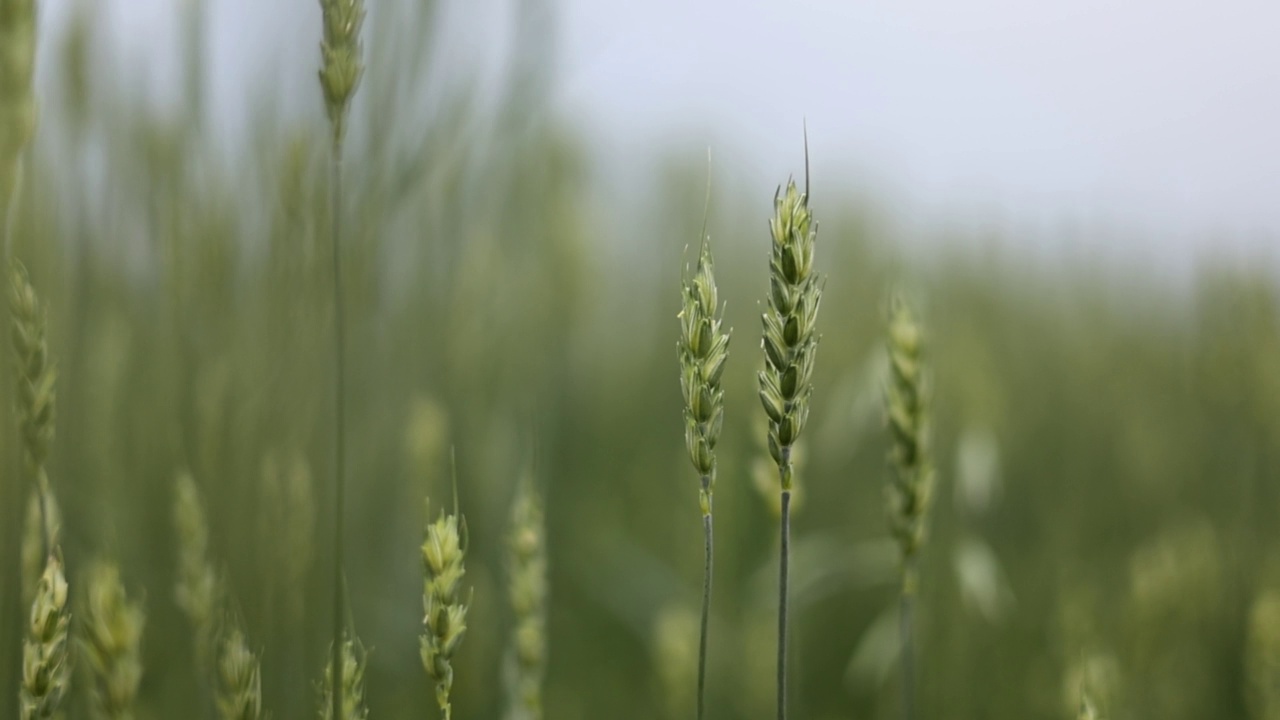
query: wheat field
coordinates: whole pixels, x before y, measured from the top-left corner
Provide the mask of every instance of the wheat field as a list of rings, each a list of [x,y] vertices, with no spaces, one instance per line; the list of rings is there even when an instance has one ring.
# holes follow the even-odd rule
[[[906,246],[894,241],[863,198],[843,191],[797,115],[794,175],[766,188],[737,184],[731,162],[674,154],[623,210],[601,201],[582,129],[538,104],[555,66],[536,26],[519,26],[501,92],[478,101],[462,68],[435,68],[436,4],[365,8],[361,0],[321,0],[298,25],[317,45],[315,74],[286,82],[313,94],[312,114],[298,117],[263,103],[237,150],[219,146],[202,106],[209,71],[193,52],[183,70],[190,94],[176,112],[132,99],[129,81],[98,69],[95,14],[83,5],[62,34],[39,32],[33,0],[0,0],[0,163],[6,232],[0,430],[0,718],[613,718],[1103,718],[1118,719],[1280,718],[1280,287],[1261,264],[1203,263],[1186,287],[1158,282],[1139,263],[1035,262],[1002,238]],[[780,525],[787,527],[786,616],[779,619]]]

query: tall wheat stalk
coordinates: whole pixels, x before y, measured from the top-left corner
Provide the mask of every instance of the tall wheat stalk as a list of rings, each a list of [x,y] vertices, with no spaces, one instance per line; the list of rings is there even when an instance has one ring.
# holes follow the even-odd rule
[[[714,262],[704,225],[698,262],[694,273],[684,278],[682,291],[681,332],[678,348],[684,409],[686,448],[700,479],[699,499],[704,531],[704,578],[702,598],[697,679],[697,719],[702,720],[705,712],[705,690],[713,564],[713,533],[712,500],[716,471],[715,449],[723,424],[723,392],[721,381],[728,354],[730,332],[722,327],[723,308],[719,305],[714,273]]]
[[[811,382],[818,341],[815,325],[822,292],[819,278],[813,271],[817,231],[808,202],[808,187],[802,194],[793,180],[775,194],[775,213],[771,221],[770,286],[767,311],[763,314],[765,365],[759,376],[759,395],[769,420],[768,442],[769,452],[779,470],[781,501],[777,667],[777,719],[786,719],[788,595],[790,543],[790,508],[794,477],[792,449],[807,421],[813,389]]]
[[[319,78],[331,127],[331,160],[330,199],[334,327],[335,405],[334,469],[335,475],[335,507],[332,652],[330,666],[334,676],[331,681],[331,718],[342,718],[345,664],[342,655],[345,647],[344,610],[345,455],[345,326],[341,261],[341,219],[343,148],[350,101],[358,86],[363,72],[362,49],[359,36],[365,13],[362,0],[320,0],[323,21],[322,60]]]
[[[915,670],[913,632],[913,613],[918,584],[917,556],[925,538],[925,522],[932,492],[933,472],[928,453],[928,422],[926,381],[922,359],[923,342],[921,330],[906,302],[896,295],[890,302],[887,342],[890,376],[885,388],[885,407],[892,438],[890,481],[886,488],[886,507],[890,528],[900,547],[902,566],[900,601],[900,632],[902,671],[902,705],[904,719],[911,720],[914,716]]]

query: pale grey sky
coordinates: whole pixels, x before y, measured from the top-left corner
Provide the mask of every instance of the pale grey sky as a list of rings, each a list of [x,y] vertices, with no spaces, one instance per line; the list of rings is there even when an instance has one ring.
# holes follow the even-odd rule
[[[1144,249],[1194,255],[1219,245],[1262,251],[1280,243],[1280,6],[1260,0],[1035,0],[758,1],[754,0],[566,0],[560,5],[561,59],[552,105],[586,130],[601,159],[621,170],[673,142],[692,149],[711,146],[726,167],[769,187],[799,167],[800,125],[807,118],[816,164],[829,177],[850,181],[922,227],[960,220],[1018,228],[1107,227]],[[209,0],[220,127],[232,128],[245,117],[244,78],[282,91],[283,101],[309,102],[319,20],[315,0]],[[174,0],[112,0],[104,6],[118,51],[164,83],[175,66],[153,57],[160,47],[176,53]],[[496,29],[510,0],[469,0],[457,12],[478,15],[455,40],[482,54],[500,48],[509,31]],[[60,2],[50,0],[47,15],[58,16]]]

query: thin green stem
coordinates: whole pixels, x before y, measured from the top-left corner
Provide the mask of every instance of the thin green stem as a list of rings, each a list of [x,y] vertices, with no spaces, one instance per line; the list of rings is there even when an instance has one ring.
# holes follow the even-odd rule
[[[705,688],[709,633],[710,609],[713,568],[713,526],[711,513],[709,509],[703,516],[705,546],[704,579],[702,600],[697,689],[697,719],[702,720],[705,715]],[[709,478],[704,476],[702,481],[705,492],[709,487]]]
[[[343,660],[342,653],[344,620],[343,585],[344,568],[343,557],[345,523],[344,519],[345,497],[345,331],[343,293],[341,270],[341,216],[342,144],[335,137],[332,150],[331,183],[331,229],[334,312],[335,408],[334,460],[335,464],[335,512],[333,601],[334,607],[332,653],[331,661],[333,665],[332,719],[337,720],[342,717],[343,697]]]
[[[777,720],[785,720],[787,711],[787,658],[788,592],[790,543],[790,515],[791,493],[789,489],[782,489],[781,495],[780,550],[779,581],[778,643],[777,652]],[[789,459],[784,455],[784,469],[789,465]],[[785,477],[787,473],[785,469],[781,471]]]
[[[914,560],[906,560],[904,567],[904,582],[900,600],[900,621],[899,625],[901,646],[902,678],[902,710],[904,720],[913,720],[914,716],[915,672],[913,630],[914,592],[911,586],[914,575]]]

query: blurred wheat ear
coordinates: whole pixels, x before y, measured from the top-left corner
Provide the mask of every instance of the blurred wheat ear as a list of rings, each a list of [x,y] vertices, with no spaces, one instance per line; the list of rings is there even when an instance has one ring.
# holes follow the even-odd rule
[[[260,660],[249,647],[243,633],[233,624],[220,643],[217,672],[218,677],[217,708],[221,720],[258,720],[263,717],[262,709]]]
[[[82,656],[87,662],[93,678],[92,694],[93,706],[98,717],[108,720],[131,720],[135,717],[134,702],[143,673],[141,657],[141,642],[145,621],[145,613],[139,604],[128,599],[117,566],[100,562],[91,567],[86,581],[87,595],[82,624]]]
[[[358,639],[348,639],[344,638],[336,654],[342,665],[335,673],[335,665],[326,668],[321,693],[320,720],[367,720],[368,712],[365,702],[364,677],[366,662],[366,651]],[[335,691],[335,676],[340,679],[345,686]],[[335,708],[335,702],[340,697],[342,703]]]
[[[335,506],[332,653],[330,664],[333,673],[331,715],[338,718],[344,705],[344,665],[341,656],[344,645],[344,565],[343,561],[345,497],[345,325],[341,266],[342,212],[342,154],[351,99],[356,91],[363,73],[362,49],[360,35],[365,13],[362,0],[320,0],[323,28],[319,79],[332,132],[330,196],[332,265],[334,317],[335,403],[335,440],[334,444]]]
[[[777,666],[777,718],[786,719],[788,592],[790,540],[790,505],[794,479],[792,449],[807,422],[813,390],[811,383],[818,342],[816,319],[823,290],[814,268],[817,228],[808,204],[808,191],[801,192],[793,180],[774,195],[774,215],[770,223],[772,239],[769,264],[770,286],[766,312],[762,315],[765,367],[759,374],[759,395],[769,420],[768,449],[778,469],[781,492],[779,595]]]
[[[182,472],[176,478],[173,516],[177,538],[178,567],[175,600],[191,625],[196,668],[202,684],[207,686],[207,679],[212,668],[218,606],[221,600],[221,585],[209,559],[209,531],[204,509],[194,478],[188,472]]]
[[[509,595],[515,622],[504,675],[507,698],[507,720],[542,720],[542,685],[547,659],[546,617],[547,613],[547,563],[544,518],[542,501],[530,475],[526,474],[520,480],[512,510],[511,534],[508,540],[510,583]]]
[[[913,611],[918,582],[916,564],[917,555],[925,539],[925,522],[932,495],[933,471],[928,450],[928,413],[926,380],[922,357],[923,349],[922,332],[910,308],[900,296],[894,296],[890,302],[887,335],[890,377],[885,389],[885,408],[892,439],[890,454],[890,481],[886,487],[886,512],[890,528],[900,547],[902,566],[902,580],[900,598],[900,628],[904,717],[909,720],[913,717],[914,687]]]

